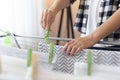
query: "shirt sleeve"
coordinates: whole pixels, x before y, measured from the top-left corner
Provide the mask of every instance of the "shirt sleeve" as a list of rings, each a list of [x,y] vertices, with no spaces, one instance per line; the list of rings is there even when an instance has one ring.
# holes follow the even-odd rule
[[[72,4],[77,0],[70,0],[70,3]]]

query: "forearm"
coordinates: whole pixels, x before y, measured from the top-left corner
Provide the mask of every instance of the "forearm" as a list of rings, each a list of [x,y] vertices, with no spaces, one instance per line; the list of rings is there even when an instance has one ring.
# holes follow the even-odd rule
[[[70,2],[70,0],[55,0],[52,5],[49,9],[50,9],[55,13],[56,13],[60,10],[66,7]]]
[[[103,38],[107,36],[111,33],[119,28],[120,28],[120,9],[118,9],[113,15],[100,26],[92,33],[92,36],[96,38],[97,40],[98,41]]]

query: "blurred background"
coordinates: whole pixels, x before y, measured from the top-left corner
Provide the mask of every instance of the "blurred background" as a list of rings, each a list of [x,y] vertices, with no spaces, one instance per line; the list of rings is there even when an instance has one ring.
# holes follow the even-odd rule
[[[17,34],[28,35],[36,35],[41,36],[41,33],[45,33],[44,32],[41,27],[40,22],[39,23],[40,19],[41,15],[40,15],[43,9],[50,7],[50,6],[53,2],[55,0],[0,0],[0,28],[4,30],[13,32]],[[57,36],[53,33],[57,33],[58,28],[57,30],[57,28],[59,23],[60,14],[58,14],[54,23],[52,27],[53,28],[51,34],[51,36]],[[73,18],[73,22],[75,18],[78,5],[77,6],[79,0],[74,3],[76,4],[73,4],[72,9],[74,8],[74,11],[72,11]],[[64,19],[64,25],[65,27],[66,21],[65,23],[66,19]],[[65,28],[64,26],[62,32],[63,30],[64,32]],[[67,17],[65,16],[64,16],[65,18]]]
[[[42,11],[47,8],[49,8],[52,4],[54,0],[0,0],[0,29],[4,30],[5,31],[11,32],[15,34],[20,35],[35,36],[44,37],[45,31],[46,30],[43,30],[40,24],[40,20]],[[55,21],[52,26],[52,31],[50,32],[50,36],[53,37],[57,37],[59,24],[60,22],[61,10],[57,15]],[[62,27],[60,37],[65,38],[67,37],[67,30],[66,21],[66,17],[67,15],[65,10],[63,15],[63,19],[62,22],[63,20]],[[75,20],[76,14],[78,12],[76,12],[78,8],[79,0],[77,0],[71,7],[72,11],[72,15],[73,25]],[[35,42],[39,42],[33,39],[32,41]]]
[[[44,8],[44,0],[0,0],[0,28],[6,31],[9,31],[17,34],[26,35],[36,35],[40,36],[40,33],[42,33],[42,28],[40,26],[39,21],[40,17],[40,13]]]

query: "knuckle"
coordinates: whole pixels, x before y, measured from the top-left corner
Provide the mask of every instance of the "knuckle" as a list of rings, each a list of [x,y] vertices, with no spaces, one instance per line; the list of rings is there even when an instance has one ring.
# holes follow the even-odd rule
[[[70,46],[68,46],[68,51],[71,51],[72,49],[72,47]]]
[[[69,46],[69,43],[66,43],[66,46]]]
[[[50,22],[50,20],[48,16],[47,18],[47,22]]]
[[[69,45],[69,48],[73,48],[73,46],[71,45]]]
[[[71,48],[71,47],[69,45],[68,50],[69,52]]]
[[[77,49],[77,46],[73,46],[73,49]]]
[[[84,49],[85,47],[85,45],[81,45],[81,49]]]

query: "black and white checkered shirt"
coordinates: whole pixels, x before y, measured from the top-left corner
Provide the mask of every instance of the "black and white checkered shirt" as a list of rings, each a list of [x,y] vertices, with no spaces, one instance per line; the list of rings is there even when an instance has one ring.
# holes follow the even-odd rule
[[[100,7],[99,5],[100,9],[99,7],[100,11],[99,9],[99,15],[97,25],[96,27],[100,26],[100,25],[106,21],[115,11],[117,11],[120,6],[120,0],[101,0]],[[90,0],[80,0],[80,3],[78,11],[76,18],[75,25],[74,23],[74,28],[81,32],[82,34],[86,34],[86,30],[88,17],[89,3]],[[120,40],[120,27],[119,29],[115,31],[108,36],[103,39],[105,41],[109,41]],[[75,0],[70,0],[72,4]],[[114,28],[114,25],[113,26]]]

